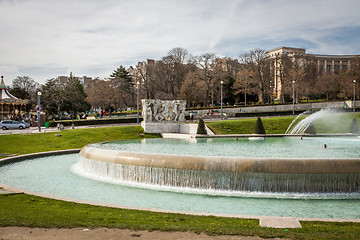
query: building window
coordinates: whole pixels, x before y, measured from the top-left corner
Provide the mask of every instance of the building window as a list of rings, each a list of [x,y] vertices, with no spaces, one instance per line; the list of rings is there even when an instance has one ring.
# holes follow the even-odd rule
[[[326,69],[329,73],[331,70],[331,65],[327,65]]]

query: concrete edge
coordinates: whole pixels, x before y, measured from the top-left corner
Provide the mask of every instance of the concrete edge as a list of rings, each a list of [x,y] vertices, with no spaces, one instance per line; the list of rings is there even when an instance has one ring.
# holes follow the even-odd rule
[[[312,218],[290,217],[264,216],[244,215],[222,214],[217,214],[196,212],[178,211],[159,209],[146,208],[126,206],[125,205],[107,204],[100,203],[96,202],[86,201],[69,198],[65,198],[52,195],[44,194],[36,192],[29,191],[6,185],[0,182],[0,188],[6,191],[11,192],[10,194],[26,194],[57,200],[82,204],[86,204],[105,207],[119,208],[133,210],[148,211],[162,213],[166,213],[181,214],[199,216],[211,216],[218,217],[235,218],[250,219],[259,220],[259,225],[263,227],[278,228],[296,228],[301,227],[300,221],[304,221],[337,222],[349,222],[360,223],[360,219],[342,219],[336,218],[332,219],[326,218]],[[28,154],[5,158],[0,160],[0,165],[22,161],[29,159],[48,156],[53,155],[58,155],[76,153],[80,152],[81,149],[72,149],[70,150],[63,150],[44,152]]]

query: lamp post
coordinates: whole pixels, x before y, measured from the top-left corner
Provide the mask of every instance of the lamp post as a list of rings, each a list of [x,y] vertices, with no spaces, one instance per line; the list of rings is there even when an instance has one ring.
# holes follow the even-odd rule
[[[136,84],[137,84],[137,124],[139,124],[139,86],[140,82],[138,80]]]
[[[356,88],[356,80],[353,80],[354,85],[353,96],[353,112],[355,112],[355,103],[356,99],[355,101],[356,94],[356,90],[355,92]]]
[[[293,79],[292,83],[293,87],[293,115],[295,115],[295,82]]]
[[[223,119],[223,86],[224,82],[222,81],[220,82],[221,86],[221,119]]]
[[[40,97],[42,94],[39,90],[37,93],[37,98],[38,104],[36,105],[38,105],[37,109],[38,115],[38,120],[37,118],[38,122],[38,129],[40,133],[41,131],[41,124],[40,109],[41,109],[40,106]]]

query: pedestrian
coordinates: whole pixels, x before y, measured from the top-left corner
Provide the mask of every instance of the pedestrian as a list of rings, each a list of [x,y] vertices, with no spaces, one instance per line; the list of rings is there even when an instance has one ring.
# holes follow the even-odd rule
[[[194,117],[194,113],[192,112],[190,112],[190,122],[193,122]]]

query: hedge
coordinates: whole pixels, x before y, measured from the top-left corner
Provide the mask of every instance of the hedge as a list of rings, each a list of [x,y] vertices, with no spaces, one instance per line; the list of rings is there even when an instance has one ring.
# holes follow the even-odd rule
[[[138,122],[136,117],[129,118],[131,117],[128,118],[112,118],[92,119],[84,119],[76,120],[78,119],[69,120],[65,120],[49,121],[49,127],[56,127],[59,123],[65,126],[71,126],[73,123],[75,126],[94,125],[114,124],[123,123],[134,123]],[[143,120],[141,116],[139,119],[140,123]]]

